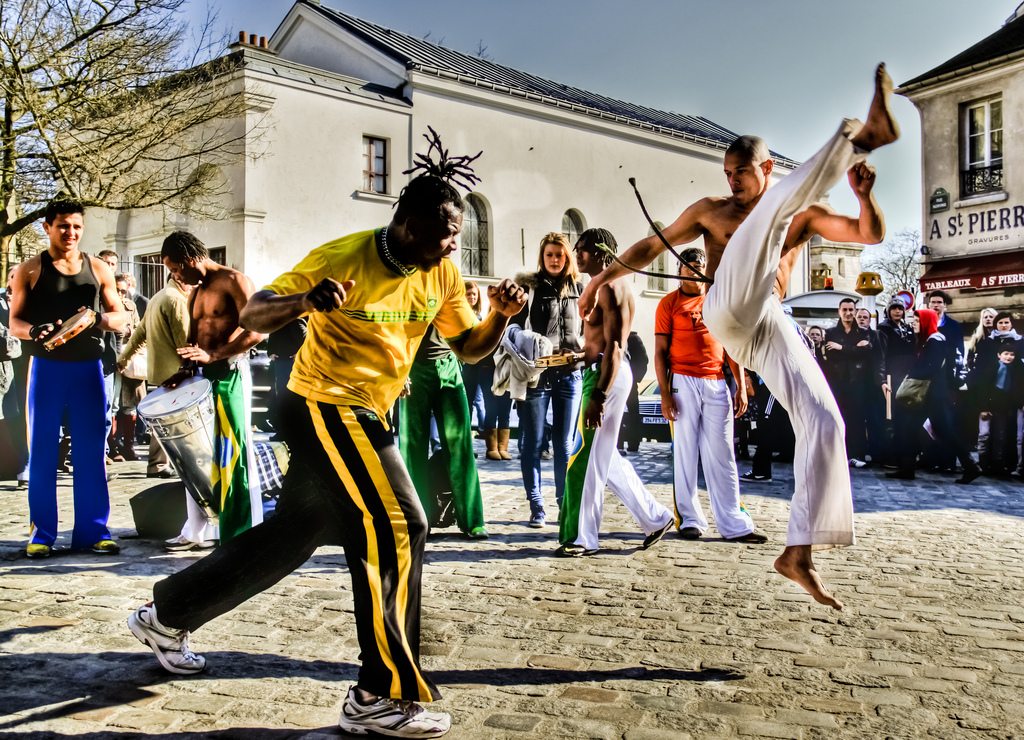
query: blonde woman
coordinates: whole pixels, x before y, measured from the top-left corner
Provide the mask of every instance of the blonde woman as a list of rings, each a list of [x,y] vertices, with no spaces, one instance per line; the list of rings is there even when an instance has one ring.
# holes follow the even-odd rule
[[[525,400],[518,403],[521,462],[522,477],[531,512],[529,527],[540,528],[547,522],[541,487],[541,455],[546,417],[549,406],[552,412],[552,439],[556,501],[561,505],[574,421],[580,400],[582,387],[581,373],[576,364],[545,369],[536,387],[528,390]],[[570,243],[565,234],[552,232],[541,238],[536,272],[517,276],[518,285],[529,291],[528,305],[513,321],[527,329],[546,336],[552,343],[555,352],[577,351],[582,347],[580,333],[581,327],[577,302],[582,290],[579,273]]]
[[[494,357],[493,353],[474,365],[463,365],[463,380],[470,406],[477,409],[478,429],[486,444],[487,449],[486,458],[492,460],[511,460],[511,455],[508,450],[510,431],[510,417],[512,400],[508,393],[497,397],[491,390],[493,384],[495,369]],[[482,292],[477,284],[466,280],[465,285],[467,301],[481,320],[483,309]],[[482,410],[479,404],[475,399],[482,400]]]
[[[480,383],[481,365],[487,360],[483,360],[478,364],[463,364],[461,373],[470,410],[471,421],[475,410],[479,435],[487,439],[485,433],[485,406],[484,397]],[[484,305],[479,287],[475,282],[466,280],[464,284],[466,298],[478,321],[483,319]],[[493,354],[488,359],[493,364]],[[488,438],[488,450],[490,450],[490,442]]]
[[[978,324],[976,328],[969,338],[965,341],[965,345],[968,369],[973,370],[976,363],[978,346],[981,341],[988,338],[994,327],[995,318],[998,312],[994,308],[988,307],[981,310]]]

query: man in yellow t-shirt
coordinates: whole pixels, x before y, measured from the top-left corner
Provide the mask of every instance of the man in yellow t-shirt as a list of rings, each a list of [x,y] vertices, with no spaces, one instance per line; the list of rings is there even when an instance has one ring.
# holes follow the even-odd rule
[[[139,608],[128,621],[133,633],[153,649],[164,668],[181,674],[202,671],[206,660],[188,650],[187,633],[274,584],[304,562],[320,544],[343,543],[352,582],[361,667],[357,684],[348,691],[339,723],[343,730],[361,734],[371,731],[402,737],[437,737],[450,729],[450,715],[426,710],[414,702],[438,700],[440,693],[419,667],[420,582],[427,521],[384,416],[402,390],[420,341],[431,323],[462,360],[473,363],[487,356],[496,346],[508,322],[526,303],[523,291],[509,280],[487,289],[492,311],[480,324],[466,301],[460,272],[450,258],[462,225],[464,202],[443,175],[420,174],[402,191],[393,220],[386,228],[357,233],[323,245],[251,298],[240,320],[247,329],[268,333],[301,316],[309,315],[308,335],[295,361],[281,413],[292,458],[276,514],[187,569],[156,584],[153,603]]]

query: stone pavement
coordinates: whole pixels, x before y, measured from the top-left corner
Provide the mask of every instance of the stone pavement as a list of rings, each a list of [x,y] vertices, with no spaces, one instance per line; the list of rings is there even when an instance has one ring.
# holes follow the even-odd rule
[[[858,535],[857,546],[816,555],[820,571],[848,608],[839,614],[816,604],[770,568],[784,540],[792,478],[788,466],[776,466],[776,482],[744,489],[745,504],[772,542],[764,547],[723,543],[713,530],[703,542],[686,542],[671,535],[647,552],[622,506],[608,497],[601,554],[585,560],[554,559],[555,531],[524,528],[527,511],[516,462],[481,462],[491,539],[472,543],[447,532],[431,536],[424,576],[422,661],[446,694],[440,706],[454,715],[453,738],[618,738],[642,740],[718,737],[1024,737],[1024,484],[986,480],[958,487],[949,479],[925,474],[915,483],[886,481],[877,470],[854,471]],[[112,525],[124,548],[117,558],[66,553],[38,562],[21,557],[26,531],[25,495],[7,483],[0,486],[0,733],[24,737],[332,737],[340,703],[356,672],[357,651],[345,559],[338,549],[322,549],[294,575],[194,634],[191,645],[210,661],[206,674],[185,678],[166,675],[124,626],[129,610],[149,597],[154,581],[193,562],[197,554],[166,555],[155,542],[135,538],[127,498],[146,486],[142,463],[123,464],[112,486]],[[666,445],[647,445],[632,459],[657,496],[668,504],[671,490]],[[70,479],[62,476],[63,530],[70,530]]]

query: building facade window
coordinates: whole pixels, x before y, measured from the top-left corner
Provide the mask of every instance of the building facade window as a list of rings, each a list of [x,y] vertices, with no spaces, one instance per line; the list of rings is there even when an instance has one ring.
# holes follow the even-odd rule
[[[383,139],[369,136],[363,136],[363,166],[362,191],[383,194],[388,193],[388,150],[387,141]]]
[[[585,220],[581,212],[576,209],[569,209],[563,214],[561,231],[568,239],[571,245],[575,245],[581,233],[586,230],[586,225]]]
[[[985,193],[1003,191],[1003,122],[1001,97],[964,105],[962,116],[963,158],[961,173],[961,198]]]
[[[470,194],[465,199],[466,207],[463,217],[463,225],[460,238],[462,257],[461,271],[465,274],[470,275],[485,276],[490,274],[489,257],[489,234],[487,208],[486,204],[481,197],[475,194]]]
[[[648,283],[647,288],[652,291],[666,292],[669,290],[668,283],[668,278],[649,276],[647,278]],[[666,251],[659,255],[648,269],[654,272],[665,273],[668,265],[668,252]]]
[[[647,289],[651,291],[667,292],[671,289],[669,280],[665,278],[651,276],[647,276]],[[667,273],[670,263],[668,257],[670,256],[668,252],[664,251],[657,257],[648,270],[661,273]],[[654,221],[659,231],[663,231],[664,225],[659,221]],[[648,231],[648,236],[652,236],[656,233],[652,229]],[[674,257],[671,264],[675,264]],[[676,265],[676,273],[679,267]]]
[[[132,263],[138,283],[138,292],[149,298],[166,286],[168,274],[159,252],[150,254],[135,256]],[[218,247],[209,249],[210,258],[219,264],[226,264],[226,247]]]

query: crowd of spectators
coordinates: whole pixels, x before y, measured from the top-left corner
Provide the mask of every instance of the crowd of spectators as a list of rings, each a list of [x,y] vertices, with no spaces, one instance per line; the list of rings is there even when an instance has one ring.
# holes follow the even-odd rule
[[[846,427],[847,454],[851,467],[879,465],[895,469],[890,477],[911,478],[918,469],[958,474],[958,482],[967,483],[982,474],[1022,477],[1024,460],[1021,444],[1021,422],[1024,417],[1024,365],[1021,336],[1017,333],[1012,313],[983,309],[977,328],[965,338],[964,326],[947,314],[951,296],[940,290],[926,294],[923,306],[914,312],[897,297],[885,309],[876,329],[871,328],[869,311],[848,297],[840,302],[836,325],[827,329],[813,327],[807,332],[841,411]],[[915,401],[899,391],[907,379],[924,382],[927,387]]]

